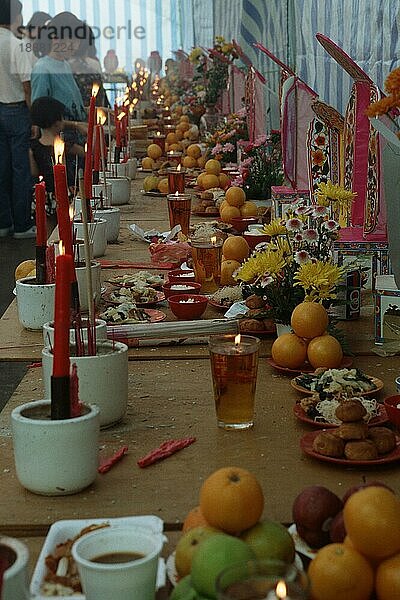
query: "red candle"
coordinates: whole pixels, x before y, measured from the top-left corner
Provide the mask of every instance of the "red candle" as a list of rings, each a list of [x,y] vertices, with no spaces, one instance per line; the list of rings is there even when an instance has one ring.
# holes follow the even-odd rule
[[[64,149],[64,143],[60,140],[56,140],[55,145],[55,153],[56,163],[53,168],[55,190],[55,194],[57,202],[57,217],[59,233],[59,238],[64,244],[66,254],[73,256],[72,239],[72,230],[69,212],[70,207],[69,202],[66,173],[66,168],[61,162]]]
[[[35,185],[36,214],[36,225],[37,229],[36,240],[36,245],[44,248],[47,244],[46,214],[45,205],[46,207],[46,189],[44,181],[39,182],[41,183]]]
[[[116,146],[117,148],[121,148],[121,126],[120,122],[118,118],[119,113],[117,105],[115,103],[114,108],[115,126],[116,142]]]
[[[95,132],[94,158],[94,164],[93,169],[96,173],[100,171],[100,154],[101,156],[100,149],[101,143],[100,139],[101,135],[101,125],[96,125]]]
[[[90,101],[88,125],[87,148],[85,159],[84,186],[86,199],[90,199],[92,196],[92,165],[93,139],[95,122],[96,106],[96,98],[99,88],[98,84],[94,84],[92,88],[92,95]]]
[[[55,298],[54,329],[53,373],[53,377],[68,377],[70,373],[69,342],[70,319],[71,287],[73,267],[73,255],[61,254],[56,258],[56,275]]]

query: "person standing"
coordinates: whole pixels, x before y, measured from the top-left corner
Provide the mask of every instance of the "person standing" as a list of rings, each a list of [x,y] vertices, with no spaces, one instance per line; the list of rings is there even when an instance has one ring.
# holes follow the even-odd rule
[[[33,223],[31,211],[32,197],[32,180],[30,171],[29,152],[31,132],[30,108],[31,98],[30,78],[31,74],[31,60],[24,47],[14,34],[22,24],[22,4],[17,0],[0,0],[0,237],[5,237],[13,233],[14,238],[35,238],[36,228]]]

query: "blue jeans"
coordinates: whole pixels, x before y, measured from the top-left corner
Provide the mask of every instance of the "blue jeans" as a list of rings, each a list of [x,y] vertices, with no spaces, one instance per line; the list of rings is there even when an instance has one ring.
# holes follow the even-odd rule
[[[29,109],[25,104],[17,105],[0,105],[0,229],[14,227],[15,232],[24,232],[32,226],[31,208],[32,198],[32,181],[29,158],[29,153],[31,130],[31,123]]]

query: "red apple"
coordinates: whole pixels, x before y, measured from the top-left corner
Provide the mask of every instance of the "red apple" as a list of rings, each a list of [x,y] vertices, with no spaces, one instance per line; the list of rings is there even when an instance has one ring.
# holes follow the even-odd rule
[[[331,523],[329,531],[330,539],[331,543],[342,543],[346,536],[346,532],[343,515],[343,511],[340,511],[333,519]]]
[[[292,510],[293,518],[300,536],[313,548],[318,548],[326,544],[330,541],[329,534],[330,525],[332,520],[343,507],[342,502],[338,496],[323,486],[309,486],[302,491],[295,499]]]

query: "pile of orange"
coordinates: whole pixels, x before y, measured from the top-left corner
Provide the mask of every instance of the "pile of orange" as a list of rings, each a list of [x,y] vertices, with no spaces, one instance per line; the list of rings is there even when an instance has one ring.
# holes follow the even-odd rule
[[[225,222],[230,223],[233,218],[242,217],[258,216],[258,209],[255,203],[246,200],[246,196],[244,190],[239,187],[233,186],[226,189],[225,198],[219,207],[221,219]]]
[[[388,488],[369,486],[354,493],[346,502],[344,508],[344,519],[347,535],[343,544],[331,544],[321,549],[311,563],[308,572],[310,579],[313,600],[370,600],[374,591],[377,600],[389,600],[400,597],[400,501]]]
[[[213,188],[219,188],[226,189],[230,184],[230,178],[224,173],[222,173],[222,165],[217,159],[208,159],[204,156],[200,156],[197,160],[198,164],[204,169],[197,178],[196,182],[199,188],[206,190]]]
[[[235,236],[228,236],[223,245],[222,252],[221,277],[220,282],[222,286],[232,286],[238,284],[234,278],[234,275],[245,259],[249,257],[250,253],[250,248],[246,240],[241,236]]]
[[[307,360],[315,369],[320,367],[333,368],[338,368],[342,362],[343,354],[340,342],[334,337],[326,333],[329,320],[327,311],[321,304],[314,302],[303,302],[294,308],[291,319],[291,326],[294,333],[285,333],[276,339],[272,347],[272,358],[278,365],[291,369],[298,369]]]

